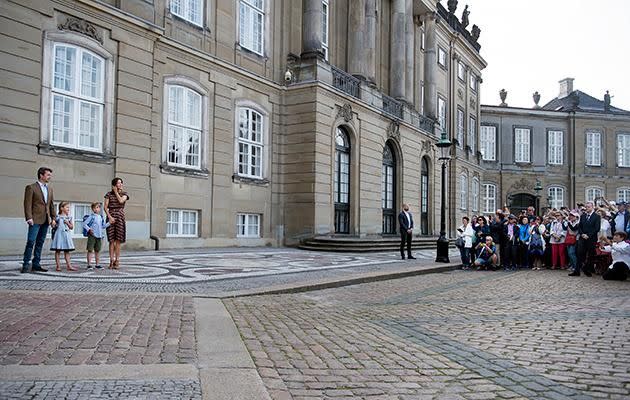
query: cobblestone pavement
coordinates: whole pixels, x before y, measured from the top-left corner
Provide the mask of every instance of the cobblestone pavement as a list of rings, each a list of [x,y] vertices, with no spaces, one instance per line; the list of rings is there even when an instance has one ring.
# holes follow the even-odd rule
[[[550,399],[630,398],[630,285],[626,282],[609,282],[594,278],[570,278],[560,271],[488,272],[455,271],[298,294],[238,298],[224,301],[240,331],[266,386],[274,399],[335,399],[354,398],[377,399],[472,399],[511,398]]]
[[[19,381],[6,381],[0,382],[0,398],[21,400],[28,399],[55,400],[65,399],[70,400],[77,400],[88,399],[92,400],[109,399],[160,400],[185,400],[201,399],[201,389],[198,381],[190,380],[157,380],[153,381],[123,380],[83,380],[79,381],[34,381],[29,382]]]
[[[306,251],[294,249],[198,249],[154,252],[148,251],[124,254],[120,270],[87,270],[83,255],[73,254],[73,263],[81,270],[77,272],[54,272],[54,261],[48,256],[42,263],[50,272],[23,274],[19,273],[20,266],[19,257],[0,257],[0,289],[87,291],[116,291],[186,293],[202,293],[208,295],[230,291],[235,291],[301,281],[309,281],[361,272],[382,271],[391,268],[431,265],[435,257],[435,250],[421,250],[414,253],[418,260],[401,261],[397,252],[378,253],[346,254]],[[452,250],[452,259],[457,261],[456,249]]]
[[[191,363],[196,361],[195,344],[195,328],[193,300],[189,297],[166,295],[134,295],[54,294],[14,292],[5,292],[0,294],[0,365],[59,365]]]

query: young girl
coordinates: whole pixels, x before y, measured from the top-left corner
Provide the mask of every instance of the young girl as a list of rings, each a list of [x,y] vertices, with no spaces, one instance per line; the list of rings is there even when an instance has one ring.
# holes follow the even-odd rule
[[[67,269],[69,271],[77,271],[77,269],[71,266],[70,259],[70,252],[75,250],[72,238],[73,223],[72,219],[69,215],[69,211],[70,207],[68,202],[61,202],[59,206],[58,216],[56,218],[57,227],[51,243],[51,250],[55,250],[56,271],[61,271],[60,264],[60,254],[63,250]]]

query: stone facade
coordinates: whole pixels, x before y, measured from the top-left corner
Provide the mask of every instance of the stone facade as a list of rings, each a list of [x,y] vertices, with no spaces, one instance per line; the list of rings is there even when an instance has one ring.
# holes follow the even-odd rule
[[[560,94],[545,106],[530,109],[504,106],[482,106],[482,128],[487,127],[496,132],[496,156],[491,160],[484,160],[491,157],[482,157],[483,175],[482,185],[493,185],[496,189],[496,208],[507,205],[516,210],[530,202],[542,211],[549,207],[570,206],[590,200],[599,195],[609,200],[630,200],[630,146],[626,145],[626,150],[619,146],[620,136],[627,136],[630,141],[630,112],[612,107],[607,109],[606,103],[577,90],[573,90],[571,78],[560,81]],[[529,160],[523,160],[517,149],[521,133],[520,128],[530,132]],[[586,139],[593,132],[596,139]],[[535,190],[537,180],[540,184],[539,191]],[[482,204],[485,197],[482,189]]]
[[[0,179],[3,189],[0,207],[0,253],[17,254],[23,249],[26,228],[22,215],[22,193],[40,165],[52,168],[56,200],[74,203],[75,219],[80,220],[90,202],[101,201],[113,176],[121,176],[131,197],[126,209],[128,233],[127,248],[152,248],[151,236],[159,239],[161,247],[292,245],[309,236],[335,233],[335,135],[340,126],[350,140],[348,234],[363,237],[383,234],[382,179],[384,146],[389,146],[395,154],[393,211],[408,201],[425,235],[438,234],[441,211],[438,206],[441,193],[439,164],[434,146],[443,127],[450,137],[456,126],[454,109],[461,108],[479,125],[479,86],[485,62],[479,55],[479,45],[452,14],[434,2],[403,0],[361,0],[359,10],[351,0],[321,1],[235,0],[77,0],[2,1],[2,79]],[[463,167],[480,174],[480,161],[471,154],[451,163],[451,176]],[[440,124],[439,99],[444,102],[446,114]],[[250,132],[255,144],[241,139],[243,130]],[[84,249],[84,237],[76,236],[76,249]],[[463,80],[457,78],[460,61],[465,71]],[[427,181],[422,197],[421,180]]]

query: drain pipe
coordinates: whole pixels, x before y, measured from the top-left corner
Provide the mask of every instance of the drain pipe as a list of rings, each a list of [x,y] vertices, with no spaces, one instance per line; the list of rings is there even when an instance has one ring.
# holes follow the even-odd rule
[[[159,238],[157,236],[151,235],[150,234],[150,239],[154,241],[155,242],[154,249],[156,251],[160,250],[159,249]]]

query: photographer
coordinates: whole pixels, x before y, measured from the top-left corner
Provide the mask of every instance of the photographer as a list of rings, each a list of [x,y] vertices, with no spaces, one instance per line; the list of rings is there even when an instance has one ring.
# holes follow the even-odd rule
[[[496,270],[496,264],[497,260],[496,249],[491,236],[487,236],[484,242],[479,243],[476,247],[479,253],[474,263],[474,266],[477,267],[477,270],[485,270],[489,267]]]
[[[627,235],[625,232],[619,231],[613,235],[612,244],[609,239],[602,239],[602,245],[600,245],[600,251],[607,253],[611,253],[612,257],[612,263],[604,273],[602,278],[605,280],[618,280],[623,281],[627,279],[630,267],[630,244],[626,243]]]

